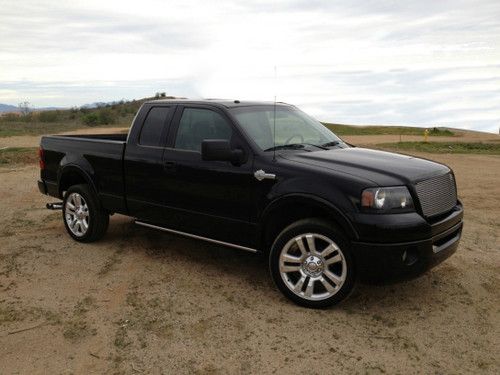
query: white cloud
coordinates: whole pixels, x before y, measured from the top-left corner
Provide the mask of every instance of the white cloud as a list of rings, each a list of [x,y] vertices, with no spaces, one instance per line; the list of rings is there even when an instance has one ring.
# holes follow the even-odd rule
[[[346,2],[308,0],[286,1],[222,1],[212,2],[188,0],[180,2],[152,1],[105,1],[89,0],[81,2],[1,0],[0,27],[0,102],[13,103],[26,99],[37,105],[79,105],[89,102],[146,96],[160,90],[176,95],[272,100],[274,96],[304,107],[323,120],[350,123],[446,124],[458,127],[470,127],[473,119],[478,128],[496,132],[500,123],[500,115],[494,108],[500,95],[500,8],[499,1],[407,1],[403,2],[354,0]],[[274,76],[274,66],[278,66],[278,81]]]

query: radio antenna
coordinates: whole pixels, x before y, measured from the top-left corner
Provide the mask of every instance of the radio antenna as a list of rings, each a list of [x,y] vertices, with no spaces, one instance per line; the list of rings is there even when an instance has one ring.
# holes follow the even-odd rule
[[[276,93],[277,89],[277,68],[278,67],[274,66],[275,84],[274,107],[273,105],[273,161],[276,161],[276,101],[277,97]]]

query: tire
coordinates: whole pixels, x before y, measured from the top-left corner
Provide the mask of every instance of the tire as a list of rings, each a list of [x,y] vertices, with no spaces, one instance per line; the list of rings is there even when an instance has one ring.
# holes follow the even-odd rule
[[[297,221],[284,229],[277,237],[272,245],[269,257],[270,272],[274,282],[280,291],[288,298],[300,306],[311,308],[324,308],[337,304],[349,296],[355,284],[355,266],[349,246],[349,242],[340,230],[333,224],[321,219],[310,218]]]
[[[74,240],[81,242],[91,242],[99,240],[106,233],[109,223],[109,216],[107,212],[101,208],[99,201],[94,193],[87,184],[73,185],[67,190],[63,202],[63,207],[62,211],[63,221],[67,231]]]

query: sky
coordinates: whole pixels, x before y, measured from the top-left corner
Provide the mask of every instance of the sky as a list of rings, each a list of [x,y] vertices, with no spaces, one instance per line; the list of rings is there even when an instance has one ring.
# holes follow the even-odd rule
[[[161,0],[121,1],[0,0],[0,103],[11,104],[28,101],[35,107],[53,106],[70,107],[94,102],[147,97],[157,92],[192,98],[224,98],[246,100],[276,100],[292,103],[322,121],[351,124],[396,124],[422,126],[446,126],[498,133],[500,126],[500,1],[423,0],[415,1],[377,1],[365,0],[339,1],[297,0],[227,1]]]

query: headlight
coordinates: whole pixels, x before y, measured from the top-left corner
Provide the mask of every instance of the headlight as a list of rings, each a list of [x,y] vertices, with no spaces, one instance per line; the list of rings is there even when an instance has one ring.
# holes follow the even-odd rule
[[[361,205],[362,210],[371,212],[386,213],[409,212],[414,210],[414,206],[412,198],[406,186],[398,186],[396,187],[370,188],[366,189],[362,192]]]

